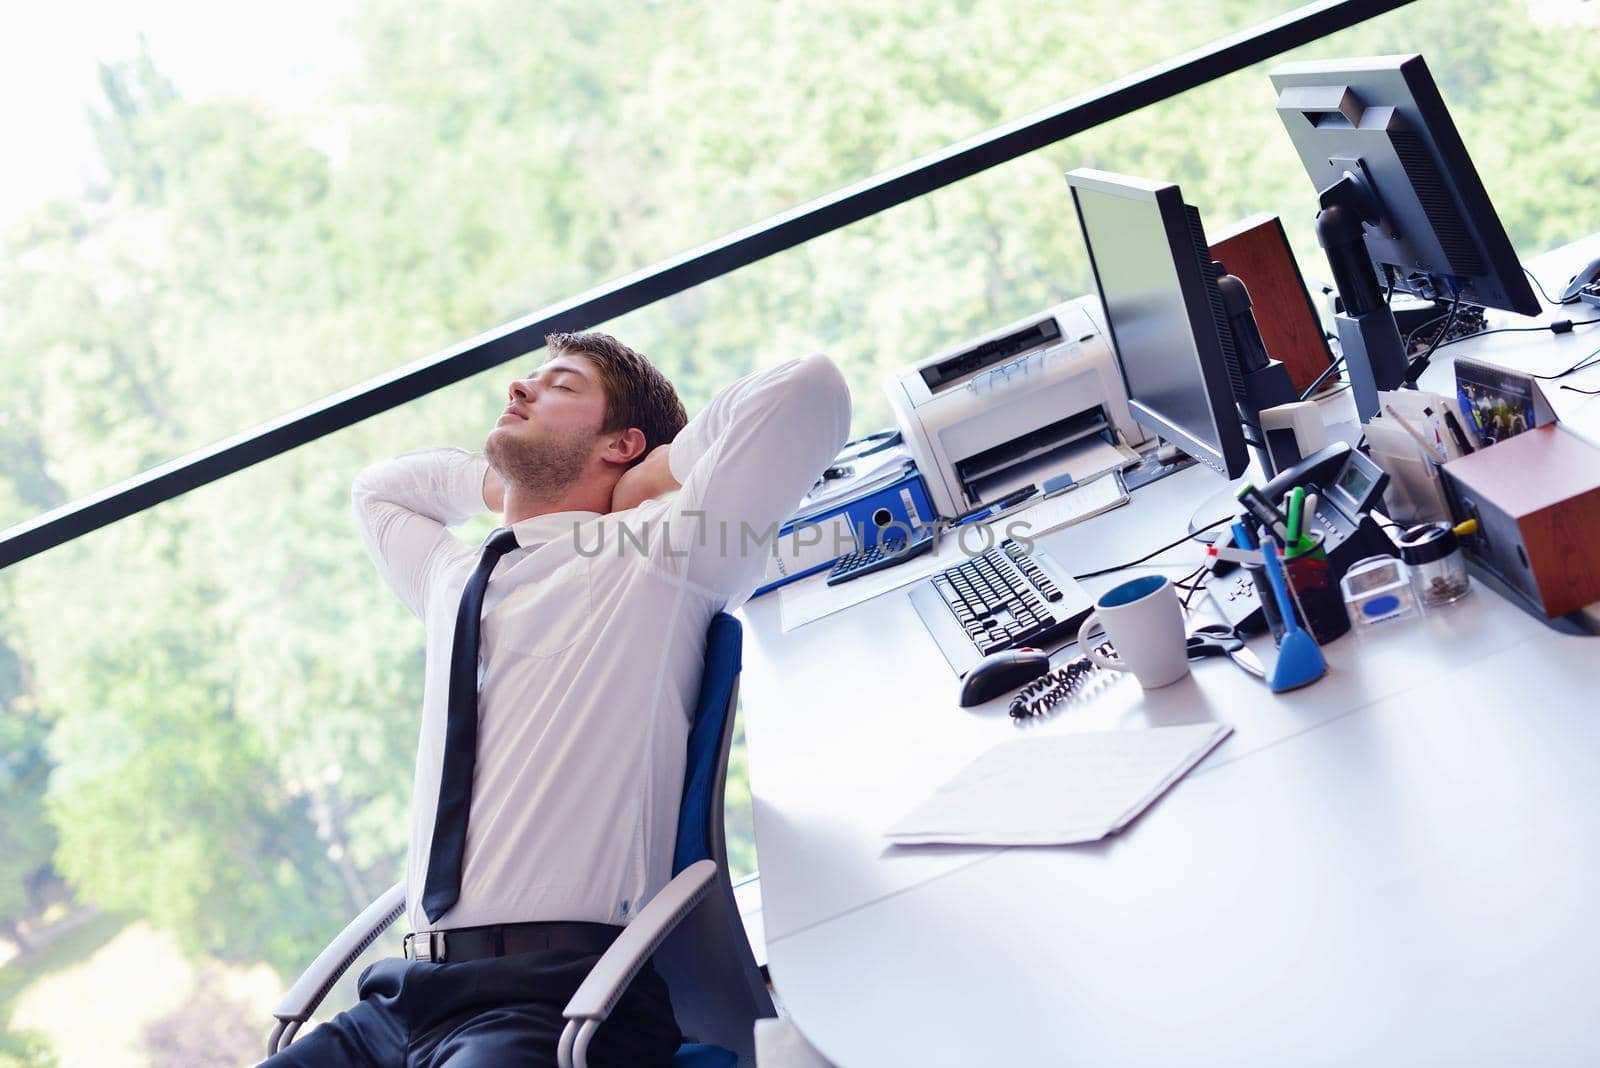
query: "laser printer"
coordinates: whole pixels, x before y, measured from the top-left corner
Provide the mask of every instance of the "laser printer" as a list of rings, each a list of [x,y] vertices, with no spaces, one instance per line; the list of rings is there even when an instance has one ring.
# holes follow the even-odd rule
[[[1023,487],[1065,473],[1078,480],[1135,457],[1131,450],[1148,441],[1148,432],[1133,419],[1098,297],[1090,295],[1065,302],[901,369],[884,383],[895,419],[940,516],[955,517]]]

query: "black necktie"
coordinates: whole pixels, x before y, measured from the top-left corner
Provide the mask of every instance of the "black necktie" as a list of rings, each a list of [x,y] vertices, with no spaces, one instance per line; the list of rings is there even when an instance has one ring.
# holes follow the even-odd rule
[[[511,529],[497,529],[486,541],[479,563],[464,587],[456,622],[449,677],[448,710],[439,794],[422,903],[428,922],[437,922],[458,900],[473,781],[478,721],[478,654],[481,610],[490,575],[503,555],[518,545]]]

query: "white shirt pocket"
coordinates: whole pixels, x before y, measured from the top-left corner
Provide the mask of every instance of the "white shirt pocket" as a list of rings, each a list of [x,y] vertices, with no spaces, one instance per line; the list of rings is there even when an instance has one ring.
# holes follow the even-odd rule
[[[523,569],[538,562],[537,555],[519,563],[516,587],[484,615],[483,638],[487,649],[534,657],[551,657],[564,652],[575,644],[592,618],[592,599],[590,561],[582,557],[566,557],[547,574],[524,573]]]

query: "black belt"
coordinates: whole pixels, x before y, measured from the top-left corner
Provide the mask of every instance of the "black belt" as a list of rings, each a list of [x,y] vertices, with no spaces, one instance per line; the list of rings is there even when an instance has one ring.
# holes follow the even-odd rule
[[[405,958],[422,962],[465,961],[547,950],[603,954],[624,929],[619,926],[587,922],[529,922],[414,933],[403,938]]]

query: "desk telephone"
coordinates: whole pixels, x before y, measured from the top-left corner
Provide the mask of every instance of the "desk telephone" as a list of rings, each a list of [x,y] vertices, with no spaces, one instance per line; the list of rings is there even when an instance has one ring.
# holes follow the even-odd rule
[[[1333,564],[1334,570],[1341,576],[1351,562],[1363,556],[1378,554],[1393,555],[1393,545],[1368,513],[1381,499],[1390,477],[1376,463],[1344,442],[1335,442],[1316,452],[1279,475],[1264,486],[1261,493],[1275,503],[1297,485],[1318,493],[1317,511],[1309,520],[1311,527],[1324,535],[1324,550],[1333,562],[1337,556],[1344,562]],[[1349,556],[1347,547],[1366,549],[1358,556]]]
[[[1352,563],[1372,555],[1398,555],[1392,542],[1368,512],[1381,501],[1390,477],[1372,460],[1344,442],[1335,442],[1305,458],[1261,487],[1262,495],[1275,503],[1297,485],[1318,493],[1317,511],[1306,520],[1306,529],[1323,535],[1323,548],[1328,558],[1331,581],[1337,583]],[[1258,633],[1266,629],[1266,621],[1254,585],[1244,573],[1220,568],[1204,583],[1223,617],[1243,633]]]

